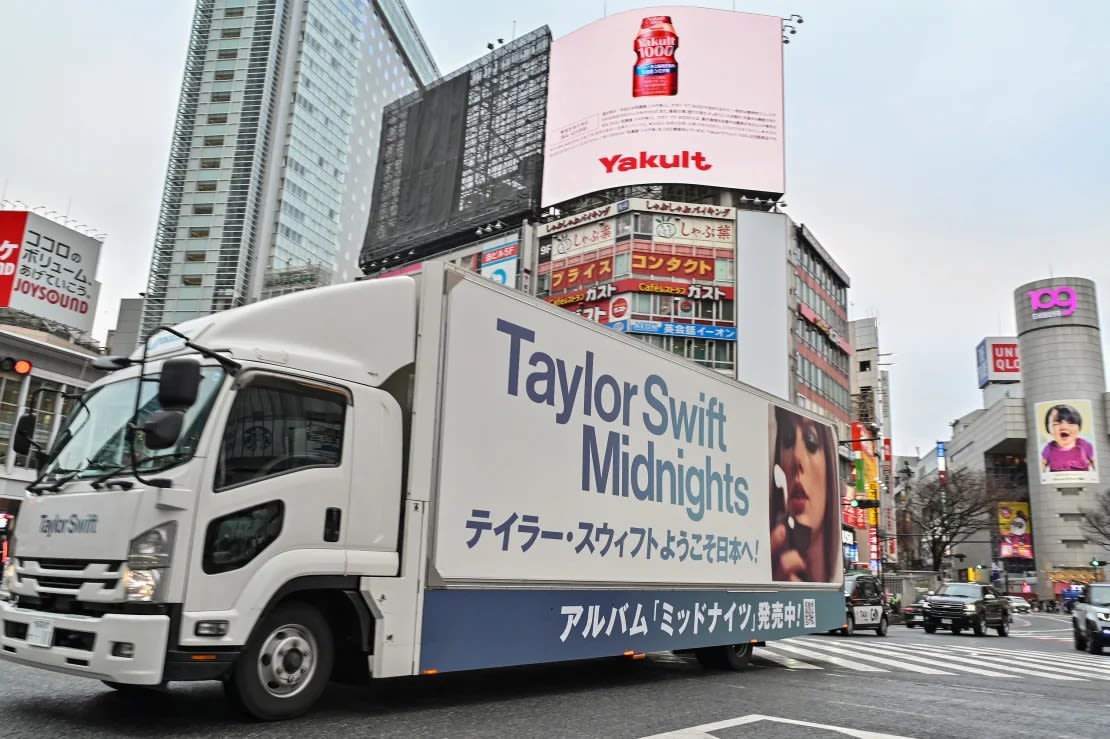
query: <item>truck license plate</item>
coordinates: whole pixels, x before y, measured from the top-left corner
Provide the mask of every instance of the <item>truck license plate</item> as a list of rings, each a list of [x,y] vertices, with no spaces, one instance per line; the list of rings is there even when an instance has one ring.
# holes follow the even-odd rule
[[[54,626],[51,621],[43,619],[36,619],[31,622],[28,627],[26,640],[29,645],[39,647],[51,647],[53,642]]]
[[[941,622],[944,625],[951,625],[952,621],[951,619],[942,619]]]

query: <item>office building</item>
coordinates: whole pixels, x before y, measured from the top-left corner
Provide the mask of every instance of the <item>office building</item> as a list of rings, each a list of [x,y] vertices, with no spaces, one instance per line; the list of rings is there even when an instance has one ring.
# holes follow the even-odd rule
[[[286,292],[352,279],[356,273],[356,257],[368,220],[383,106],[434,79],[439,74],[402,0],[199,0],[194,17],[143,312],[142,332]]]

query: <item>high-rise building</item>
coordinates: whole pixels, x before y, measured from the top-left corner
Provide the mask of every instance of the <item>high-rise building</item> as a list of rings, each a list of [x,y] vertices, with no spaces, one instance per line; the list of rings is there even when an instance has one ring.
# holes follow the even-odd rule
[[[197,0],[143,312],[143,336],[162,324],[172,324],[274,295],[353,278],[370,208],[382,107],[438,77],[438,71],[402,0]]]

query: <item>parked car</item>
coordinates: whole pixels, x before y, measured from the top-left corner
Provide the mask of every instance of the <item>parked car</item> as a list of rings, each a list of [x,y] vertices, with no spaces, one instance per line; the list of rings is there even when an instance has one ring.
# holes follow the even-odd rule
[[[874,629],[879,636],[886,636],[889,623],[889,610],[883,594],[881,584],[878,578],[869,574],[850,574],[845,577],[844,590],[846,603],[845,626],[838,631],[843,635],[851,635],[858,629]]]
[[[916,602],[902,607],[902,612],[904,624],[909,628],[913,628],[924,623],[924,614],[925,598],[923,597]]]
[[[1023,597],[1010,595],[1005,598],[1010,602],[1012,613],[1031,613],[1031,607],[1027,599]]]
[[[938,628],[950,629],[953,634],[958,634],[964,629],[970,628],[978,636],[984,635],[989,628],[995,628],[999,636],[1008,636],[1011,619],[1011,606],[1009,601],[990,585],[974,583],[950,583],[944,584],[932,595],[926,599],[923,629],[929,634],[935,633]]]
[[[1072,614],[1072,621],[1075,649],[1087,649],[1092,654],[1102,654],[1104,646],[1110,646],[1110,583],[1091,583],[1086,586],[1082,595],[1077,598],[1077,603]]]

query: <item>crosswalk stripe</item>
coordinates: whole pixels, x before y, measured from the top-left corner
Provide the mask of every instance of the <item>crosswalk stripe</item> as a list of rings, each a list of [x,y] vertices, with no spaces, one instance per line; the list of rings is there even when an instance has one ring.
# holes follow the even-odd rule
[[[935,675],[950,675],[954,673],[928,667],[914,665],[886,658],[868,654],[864,654],[813,640],[800,639],[807,647],[821,650],[857,659],[862,659],[868,662],[881,664],[912,672]]]
[[[980,650],[966,652],[980,659],[1008,660],[1017,663],[1027,664],[1037,669],[1066,674],[1081,673],[1090,678],[1104,680],[1110,680],[1110,666],[1094,665],[1079,659],[1071,659],[1046,653],[1030,653]]]
[[[971,660],[947,657],[942,662],[927,658],[933,656],[940,656],[929,653],[922,655],[915,651],[901,649],[887,645],[871,644],[864,645],[852,645],[854,649],[859,649],[871,653],[876,653],[900,660],[934,666],[989,677],[1014,677],[1014,675],[973,666],[966,666],[974,664]]]
[[[888,672],[888,670],[865,664],[853,662],[817,652],[783,641],[776,641],[771,643],[776,650],[785,650],[818,661],[824,662],[860,672]]]
[[[1006,670],[1020,676],[1039,676],[1062,681],[1081,681],[1085,679],[1066,675],[1057,675],[1055,668],[1045,673],[1041,665],[1029,665],[1002,662],[1003,657],[991,658],[972,658],[968,656],[957,656],[943,649],[918,645],[908,646],[896,645],[884,645],[884,648],[909,652],[920,652],[953,663],[967,663],[991,668],[995,670]],[[999,673],[1007,677],[1013,677],[1014,675]],[[958,669],[955,664],[951,664],[953,669]],[[1038,674],[1037,669],[1042,671]]]
[[[769,661],[788,668],[799,669],[810,669],[819,670],[823,668],[792,657],[781,655],[766,649],[761,649],[753,653],[753,659]]]

